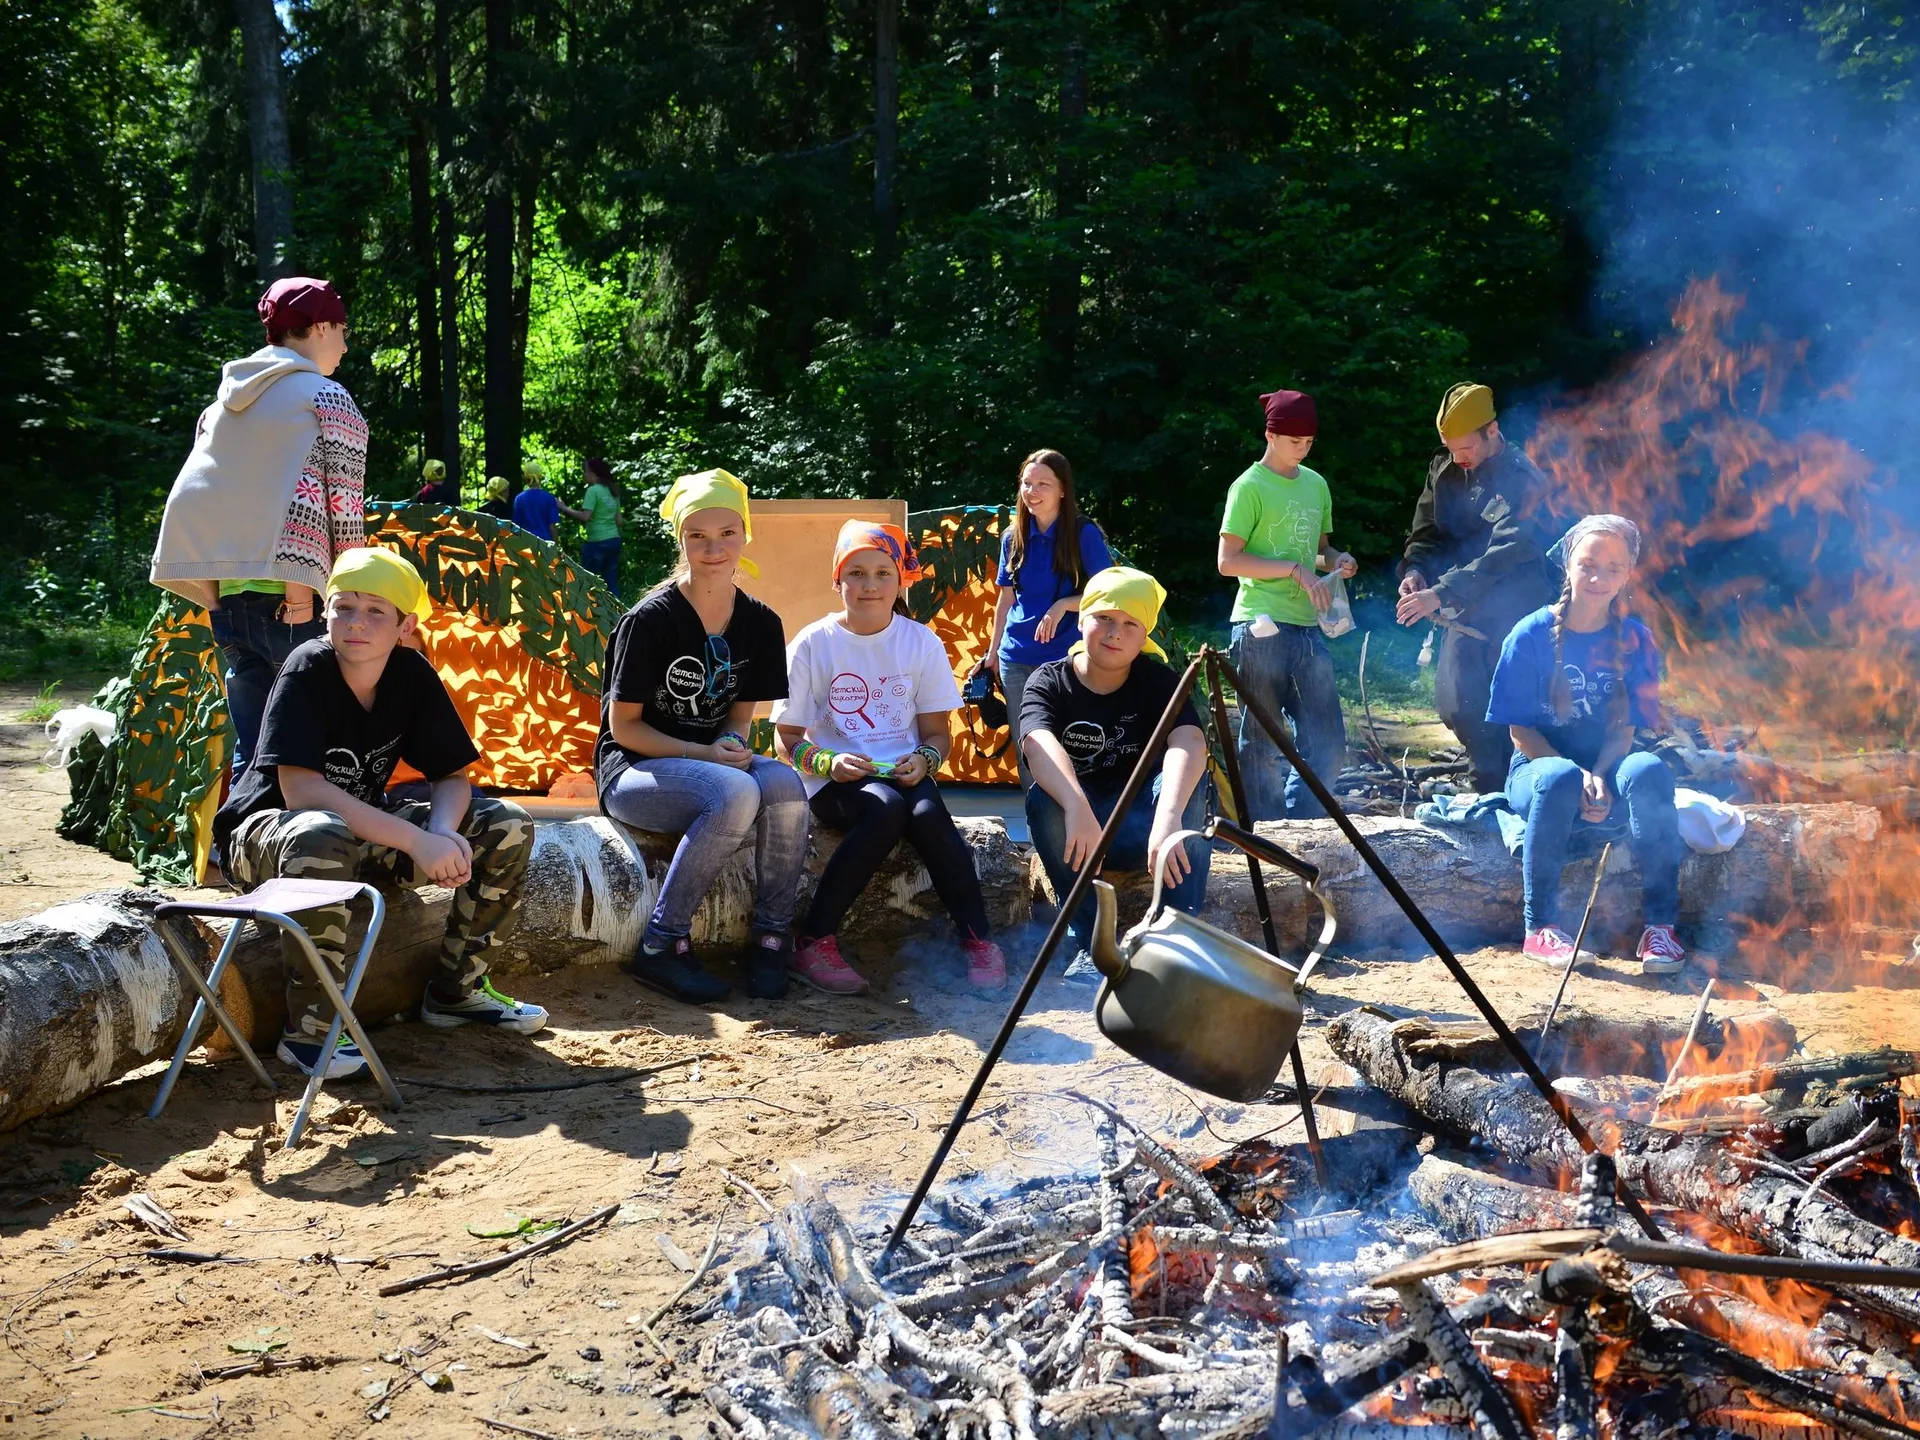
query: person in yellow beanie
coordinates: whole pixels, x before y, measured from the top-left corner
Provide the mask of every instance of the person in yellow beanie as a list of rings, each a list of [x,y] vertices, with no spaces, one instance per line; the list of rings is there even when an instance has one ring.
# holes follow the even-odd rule
[[[1492,680],[1505,638],[1519,620],[1554,599],[1559,587],[1544,554],[1554,538],[1545,503],[1547,480],[1521,448],[1502,435],[1491,389],[1479,383],[1460,383],[1447,390],[1435,419],[1442,447],[1434,454],[1403,552],[1396,618],[1404,626],[1432,622],[1445,627],[1436,673],[1435,709],[1466,751],[1476,793],[1503,791],[1514,748],[1508,729],[1486,719]]]
[[[503,521],[512,521],[512,503],[509,482],[503,476],[492,476],[487,481],[486,498],[478,508],[478,512]]]
[[[1090,576],[1080,597],[1079,639],[1066,658],[1037,666],[1026,684],[1018,732],[1034,782],[1026,791],[1025,805],[1032,841],[1057,895],[1064,896],[1089,855],[1180,680],[1150,637],[1166,596],[1151,574],[1115,565]],[[1204,822],[1205,741],[1191,698],[1184,700],[1164,749],[1147,760],[1158,772],[1126,814],[1106,860],[1117,869],[1162,869],[1169,903],[1191,914],[1205,901],[1211,848],[1200,838],[1169,844],[1176,832],[1199,829]],[[1065,979],[1073,985],[1099,983],[1090,953],[1095,908],[1091,892],[1068,924]]]
[[[295,648],[282,668],[267,703],[256,753],[213,822],[215,849],[228,880],[248,891],[275,877],[443,886],[455,891],[437,971],[421,1002],[420,1019],[434,1029],[480,1023],[527,1035],[547,1024],[546,1010],[502,995],[487,979],[490,960],[512,933],[534,836],[526,811],[504,800],[474,795],[465,771],[479,755],[447,691],[426,656],[404,644],[433,609],[424,582],[411,561],[393,550],[372,546],[346,551],[336,561],[326,587],[326,634]],[[344,1033],[332,1054],[321,1054],[332,1013],[297,948],[287,942],[287,1022],[276,1053],[282,1061],[310,1074],[320,1067],[330,1079],[353,1074],[366,1066],[359,1048]],[[347,969],[348,917],[345,905],[304,911],[301,918],[317,951],[343,985]],[[430,800],[390,802],[386,788],[401,758],[430,779]]]

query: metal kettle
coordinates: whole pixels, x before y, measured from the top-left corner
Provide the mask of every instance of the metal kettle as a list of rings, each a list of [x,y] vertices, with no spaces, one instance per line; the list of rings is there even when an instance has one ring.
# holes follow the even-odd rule
[[[1297,968],[1235,935],[1162,903],[1164,869],[1157,868],[1151,905],[1145,919],[1117,938],[1117,911],[1113,886],[1094,880],[1097,917],[1091,957],[1105,980],[1095,1003],[1096,1022],[1107,1039],[1152,1067],[1197,1089],[1229,1100],[1252,1101],[1264,1094],[1275,1080],[1302,1026],[1301,991],[1333,940],[1336,922],[1317,886],[1317,870],[1287,855],[1281,862],[1306,877],[1325,914],[1324,928],[1304,962]],[[1228,825],[1170,836],[1169,845],[1215,833],[1251,851],[1244,839],[1256,839]],[[1261,840],[1258,855],[1273,860],[1285,854]]]

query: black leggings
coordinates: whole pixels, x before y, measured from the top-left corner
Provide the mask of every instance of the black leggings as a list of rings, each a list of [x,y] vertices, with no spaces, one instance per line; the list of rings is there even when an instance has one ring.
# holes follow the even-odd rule
[[[800,932],[805,939],[834,935],[846,914],[903,835],[917,851],[962,938],[988,939],[989,925],[971,851],[946,808],[935,781],[929,776],[908,789],[879,778],[858,782],[830,781],[811,798],[811,812],[822,824],[845,833],[827,863]]]

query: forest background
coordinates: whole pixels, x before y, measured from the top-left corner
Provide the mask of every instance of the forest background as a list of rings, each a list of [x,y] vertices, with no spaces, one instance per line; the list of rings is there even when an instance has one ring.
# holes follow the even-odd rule
[[[1684,282],[1711,273],[1756,296],[1755,321],[1818,335],[1903,298],[1860,269],[1847,241],[1878,154],[1909,157],[1913,29],[1902,4],[1692,4],[1671,0],[1043,0],[1013,5],[921,0],[0,0],[0,426],[0,678],[89,661],[116,669],[157,597],[144,578],[159,511],[223,362],[261,343],[252,307],[265,275],[321,274],[347,297],[354,346],[340,373],[372,423],[369,496],[411,495],[425,458],[443,458],[474,502],[485,478],[539,458],[573,504],[583,455],[606,455],[626,479],[629,582],[652,577],[666,556],[650,512],[675,473],[724,464],[764,495],[894,495],[919,506],[1010,501],[1019,457],[1045,444],[1073,458],[1086,506],[1122,549],[1165,579],[1182,622],[1217,625],[1231,594],[1211,563],[1225,487],[1259,451],[1259,391],[1289,385],[1317,394],[1324,424],[1313,462],[1333,483],[1337,539],[1386,574],[1433,451],[1432,413],[1446,385],[1469,376],[1494,385],[1520,436],[1531,405],[1594,381],[1658,334]],[[1728,128],[1802,178],[1835,113],[1846,125],[1810,169],[1849,184],[1783,225],[1813,242],[1769,261],[1769,232],[1733,222],[1771,182],[1726,154]],[[1913,213],[1880,195],[1882,251],[1907,253]],[[1812,313],[1859,279],[1852,313]]]

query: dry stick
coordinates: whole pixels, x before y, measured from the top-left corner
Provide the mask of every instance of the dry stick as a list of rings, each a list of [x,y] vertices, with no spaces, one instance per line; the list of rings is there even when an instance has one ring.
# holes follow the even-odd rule
[[[642,1322],[646,1328],[659,1322],[668,1311],[694,1289],[711,1267],[717,1252],[723,1227],[731,1212],[730,1202],[723,1209],[715,1224],[708,1247],[702,1260],[679,1291],[659,1306]]]
[[[1612,841],[1607,841],[1604,845],[1595,869],[1594,880],[1573,947],[1537,1041],[1534,1053],[1535,1063],[1544,1065],[1550,1034],[1581,952],[1610,854]]]
[[[200,1381],[216,1381],[248,1375],[267,1375],[285,1372],[315,1370],[339,1364],[354,1363],[357,1357],[334,1355],[279,1358],[263,1354],[258,1359],[200,1371]]]
[[[462,1279],[489,1274],[504,1269],[533,1254],[565,1243],[592,1226],[608,1219],[618,1212],[621,1202],[615,1202],[540,1239],[493,1258],[443,1268],[382,1286],[377,1293],[383,1297],[404,1293],[444,1280]]]
[[[770,1218],[777,1214],[774,1208],[756,1188],[724,1167],[720,1167],[722,1175],[730,1182],[746,1193]]]
[[[1235,1217],[1201,1175],[1193,1170],[1119,1110],[1080,1091],[1066,1090],[1062,1094],[1098,1110],[1133,1137],[1136,1153],[1141,1162],[1183,1190],[1203,1219],[1224,1232],[1236,1228]]]
[[[1406,779],[1404,772],[1394,766],[1387,754],[1376,730],[1366,682],[1366,671],[1371,631],[1364,632],[1359,659],[1358,683],[1369,741],[1368,751],[1397,778]]]
[[[1326,811],[1492,1029],[1532,1085],[1583,1153],[1592,1153],[1600,1149],[1591,1134],[1530,1055],[1495,1006],[1318,775],[1305,762],[1286,727],[1257,694],[1249,693],[1240,683],[1238,674],[1229,662],[1210,647],[1203,647],[1203,654],[1232,681],[1241,700]],[[1620,1202],[1649,1238],[1662,1241],[1665,1237],[1638,1199],[1623,1186],[1619,1192]]]
[[[582,1079],[559,1082],[485,1085],[397,1075],[392,1077],[396,1082],[418,1087],[470,1094],[527,1094],[556,1092],[616,1083],[637,1078],[646,1078],[711,1058],[703,1053],[649,1067],[603,1071]]]
[[[1677,1082],[1694,1045],[1703,1022],[1715,984],[1714,977],[1706,981],[1682,1045],[1655,1100],[1649,1123],[1656,1123],[1661,1109],[1674,1092]]]
[[[534,1440],[558,1440],[560,1438],[548,1432],[484,1416],[476,1417],[484,1425],[505,1432],[530,1437]]]

